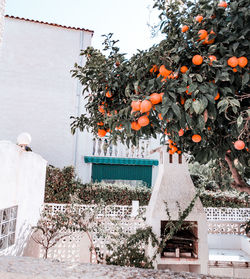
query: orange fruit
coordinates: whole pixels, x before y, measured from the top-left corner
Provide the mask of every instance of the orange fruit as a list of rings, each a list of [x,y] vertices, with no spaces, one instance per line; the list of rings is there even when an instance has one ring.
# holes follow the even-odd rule
[[[211,127],[209,125],[207,128],[208,131],[211,131]]]
[[[201,136],[197,134],[196,134],[192,136],[192,141],[196,143],[200,142],[201,140]]]
[[[100,137],[104,137],[106,135],[107,131],[103,129],[98,129],[98,136]]]
[[[179,149],[175,146],[174,145],[171,149],[174,153]]]
[[[188,70],[187,66],[182,66],[180,69],[181,73],[186,73]]]
[[[172,155],[175,153],[173,150],[169,150],[168,152],[171,156]]]
[[[159,69],[159,71],[160,75],[166,78],[166,77],[170,75],[172,71],[166,69],[164,65],[161,65]]]
[[[184,105],[185,103],[185,98],[181,96],[180,99],[181,105]],[[185,91],[188,92],[188,90]],[[188,93],[187,92],[187,94],[188,94]]]
[[[197,16],[196,16],[195,20],[200,23],[203,19],[203,16],[199,15]]]
[[[100,105],[98,109],[100,113],[105,113],[104,106],[102,105]]]
[[[149,100],[145,100],[141,102],[140,112],[142,113],[147,112],[149,112],[150,111],[152,107],[152,104]]]
[[[183,136],[184,135],[184,131],[185,130],[181,129],[179,131],[179,136]]]
[[[99,126],[103,126],[105,124],[102,122],[98,122],[97,125]]]
[[[162,100],[162,98],[160,94],[158,93],[152,93],[150,96],[150,100],[153,105],[160,103]]]
[[[106,92],[106,97],[111,98],[112,96],[111,92],[109,91]]]
[[[122,124],[121,124],[115,128],[117,129],[115,130],[121,130],[122,128]]]
[[[194,55],[192,59],[193,64],[196,65],[201,65],[203,61],[203,58],[199,55]]]
[[[214,38],[210,40],[209,41],[209,35],[211,35],[211,34],[215,34],[215,32],[213,30],[209,33],[210,34],[206,36],[206,37],[203,43],[201,44],[213,44],[215,40],[215,38]]]
[[[180,154],[182,153],[180,149],[177,153]]]
[[[217,61],[217,57],[213,55],[211,55],[208,57],[210,60],[209,66],[210,64],[211,66],[213,61]]]
[[[208,34],[206,30],[202,29],[198,31],[199,38],[198,41],[205,39]]]
[[[214,100],[218,100],[220,97],[219,91],[216,96],[215,95]]]
[[[182,31],[183,33],[189,30],[189,27],[186,25],[185,24],[182,28]]]
[[[135,121],[131,123],[131,129],[132,129],[137,131],[141,129],[141,126]]]
[[[158,66],[157,65],[153,65],[151,69],[150,68],[150,73],[154,73],[158,71]]]
[[[163,118],[160,112],[158,115],[158,116],[160,120],[163,120]]]
[[[231,69],[234,71],[232,72],[237,72],[237,69],[235,68]]]
[[[223,1],[219,3],[218,6],[218,7],[222,7],[227,8],[227,3],[224,1]]]
[[[168,143],[171,144],[174,142],[170,139],[168,139]]]
[[[240,150],[244,149],[245,145],[245,143],[241,140],[237,140],[234,144],[235,149]]]
[[[231,67],[233,68],[237,66],[238,65],[238,61],[237,57],[234,56],[232,57],[227,60],[227,64]]]
[[[137,101],[133,101],[131,102],[131,106],[134,112],[135,111],[140,111],[141,105],[141,101],[139,100]]]
[[[244,67],[248,64],[248,59],[247,58],[243,56],[243,57],[238,58],[238,65],[243,68]]]
[[[144,115],[142,116],[138,119],[138,124],[143,127],[148,125],[149,124],[149,120],[147,116]]]

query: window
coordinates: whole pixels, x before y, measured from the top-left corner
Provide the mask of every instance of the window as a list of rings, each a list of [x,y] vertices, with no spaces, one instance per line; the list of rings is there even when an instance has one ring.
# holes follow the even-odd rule
[[[15,241],[16,222],[17,216],[17,206],[16,206],[0,210],[0,251],[5,249],[12,245],[14,245]]]

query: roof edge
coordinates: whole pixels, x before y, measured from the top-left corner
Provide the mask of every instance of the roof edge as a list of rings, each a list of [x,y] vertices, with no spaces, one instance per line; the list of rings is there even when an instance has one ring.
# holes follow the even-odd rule
[[[31,22],[35,23],[44,24],[57,27],[68,29],[81,31],[90,32],[93,36],[94,31],[92,30],[87,29],[78,27],[67,26],[54,23],[51,23],[37,20],[29,19],[21,17],[8,15],[5,15],[6,18],[16,19],[19,20]]]

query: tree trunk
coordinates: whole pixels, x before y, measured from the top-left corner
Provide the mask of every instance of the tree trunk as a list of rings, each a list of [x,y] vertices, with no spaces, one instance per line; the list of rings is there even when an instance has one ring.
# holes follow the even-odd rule
[[[234,182],[231,186],[238,191],[243,192],[248,192],[246,193],[250,194],[250,188],[241,177],[237,170],[233,165],[230,155],[231,154],[226,154],[225,156],[225,160],[227,163],[229,167],[233,177],[234,181]]]

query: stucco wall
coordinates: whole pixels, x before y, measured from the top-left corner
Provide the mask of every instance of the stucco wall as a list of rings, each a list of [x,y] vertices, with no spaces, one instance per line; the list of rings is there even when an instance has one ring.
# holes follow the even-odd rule
[[[16,229],[16,240],[15,245],[11,246],[7,249],[0,251],[0,255],[4,253],[5,254],[18,255],[22,254],[26,239],[30,232],[30,226],[36,225],[40,215],[40,210],[44,200],[45,177],[46,171],[46,166],[47,162],[40,155],[30,152],[23,151],[19,146],[7,141],[0,141],[0,209],[3,209],[18,205]]]
[[[0,109],[1,113],[0,122],[0,139],[7,139],[15,142],[17,135],[22,132],[29,132],[32,136],[32,149],[47,159],[50,164],[60,167],[75,164],[75,152],[76,138],[71,134],[70,127],[70,116],[77,114],[78,100],[78,95],[81,94],[81,87],[77,84],[77,80],[72,78],[70,72],[75,62],[79,62],[80,49],[83,49],[90,45],[92,33],[76,30],[67,29],[48,25],[9,18],[5,18],[4,40],[2,46],[2,58],[0,61]],[[86,147],[78,148],[79,152],[78,160],[84,153],[85,149],[88,145],[88,136],[84,133],[79,133],[78,144]]]

